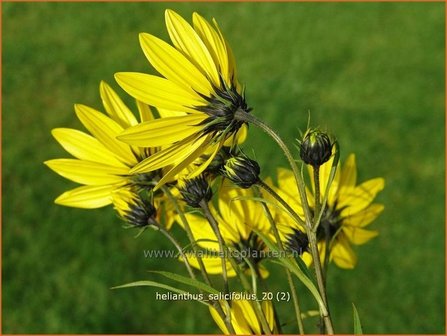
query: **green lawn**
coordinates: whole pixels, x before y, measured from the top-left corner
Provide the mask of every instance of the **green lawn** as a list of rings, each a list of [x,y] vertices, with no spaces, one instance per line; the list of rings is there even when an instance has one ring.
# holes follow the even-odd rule
[[[445,161],[444,68],[444,3],[67,3],[3,3],[2,35],[2,112],[3,150],[2,293],[3,333],[209,333],[218,331],[203,305],[186,302],[170,303],[155,300],[155,290],[145,288],[110,290],[111,286],[148,278],[147,270],[177,270],[181,266],[174,261],[144,259],[142,249],[170,246],[151,231],[135,239],[135,232],[124,230],[111,208],[89,211],[53,205],[53,199],[73,185],[45,167],[42,161],[66,155],[49,133],[55,127],[81,127],[72,109],[74,103],[82,103],[101,109],[98,88],[100,80],[106,80],[118,90],[112,75],[118,71],[152,71],[139,47],[137,35],[143,31],[167,38],[164,22],[164,8],[171,8],[189,18],[194,10],[209,18],[216,17],[236,56],[240,80],[246,84],[248,101],[255,114],[273,126],[292,145],[300,130],[305,129],[310,110],[311,123],[327,129],[338,137],[344,159],[351,151],[357,154],[360,181],[382,175],[386,180],[386,189],[377,197],[387,208],[371,227],[380,231],[379,237],[357,249],[360,264],[352,271],[330,269],[329,292],[337,333],[352,333],[351,302],[355,302],[367,333],[445,333],[445,218],[444,165]],[[263,167],[263,177],[273,174],[278,165],[286,166],[286,161],[276,146],[259,130],[251,127],[246,151],[254,154]],[[278,272],[271,279],[271,290],[286,290],[284,278]],[[293,319],[291,305],[279,304],[279,311]],[[303,298],[305,308],[314,308]],[[292,333],[294,329],[287,325],[285,331]]]

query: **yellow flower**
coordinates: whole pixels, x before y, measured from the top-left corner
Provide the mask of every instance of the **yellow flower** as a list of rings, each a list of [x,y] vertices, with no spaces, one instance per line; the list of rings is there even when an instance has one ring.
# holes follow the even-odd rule
[[[261,324],[254,310],[250,301],[246,300],[233,300],[231,304],[230,312],[231,316],[231,323],[236,334],[241,335],[258,335],[263,334]],[[265,300],[261,303],[263,312],[270,329],[270,333],[277,333],[275,322],[273,306],[271,301]],[[224,322],[213,306],[210,306],[210,312],[215,322],[224,334],[230,334]],[[225,306],[221,304],[221,305],[225,312]]]
[[[155,107],[162,112],[169,111],[171,116],[146,122],[126,130],[118,138],[131,145],[150,147],[164,147],[161,151],[140,163],[132,169],[131,173],[149,172],[172,165],[172,169],[159,181],[159,187],[203,154],[209,154],[208,158],[188,177],[193,178],[203,172],[223,145],[230,145],[245,138],[245,125],[234,117],[235,113],[248,113],[250,110],[245,102],[244,93],[236,78],[236,70],[233,54],[214,20],[214,27],[198,14],[193,13],[193,27],[172,10],[166,10],[165,16],[167,29],[173,46],[154,36],[146,33],[140,34],[140,43],[145,55],[154,68],[160,73],[162,77],[147,74],[125,72],[114,75],[117,81],[125,91],[138,100]]]
[[[262,206],[257,202],[240,198],[253,197],[251,191],[233,188],[228,184],[224,184],[219,194],[218,205],[218,211],[210,204],[210,209],[217,222],[224,241],[229,248],[232,257],[236,259],[241,269],[246,271],[250,270],[247,258],[252,266],[259,271],[262,277],[268,277],[268,272],[260,263],[266,255],[267,251],[265,246],[261,239],[254,233],[253,229],[257,229],[265,234],[269,234],[270,228],[270,224],[264,214]],[[204,217],[188,213],[185,215],[195,239],[199,245],[211,251],[202,258],[203,262],[208,273],[213,274],[222,274],[222,268],[221,257],[218,253],[219,249],[217,239],[209,223]],[[228,276],[232,277],[236,275],[235,271],[228,259],[231,255],[227,255],[227,268]],[[190,262],[193,267],[200,268],[196,258],[190,258]],[[182,224],[180,220],[177,221]]]
[[[329,261],[333,261],[337,266],[347,269],[353,269],[357,262],[357,258],[350,244],[361,245],[378,235],[378,232],[364,229],[385,209],[382,204],[373,203],[374,198],[384,187],[384,178],[375,178],[357,185],[357,175],[355,157],[352,153],[346,161],[342,169],[338,169],[330,189],[326,208],[317,231],[318,246],[321,260],[324,261],[327,247],[329,246]],[[292,172],[286,169],[278,169],[278,187],[276,191],[297,213],[303,219],[304,213]],[[307,245],[307,238],[303,237],[303,229],[286,215],[282,213],[278,213],[279,228],[285,241],[291,249],[303,244]],[[333,160],[333,157],[320,167],[320,180],[321,200],[325,191]],[[307,196],[312,213],[314,209],[314,193],[307,189]],[[303,253],[303,259],[309,265],[312,261],[309,253]],[[312,191],[314,186],[312,181]]]
[[[75,129],[61,128],[53,129],[52,133],[55,138],[67,152],[74,156],[74,158],[48,160],[44,163],[61,176],[83,185],[74,189],[65,192],[56,199],[55,203],[66,206],[91,209],[105,206],[112,203],[113,194],[117,189],[132,187],[151,188],[150,184],[155,185],[156,181],[162,177],[162,171],[155,171],[151,173],[130,175],[130,170],[140,161],[152,155],[159,149],[155,148],[146,148],[130,146],[116,139],[117,135],[127,128],[138,124],[137,120],[133,114],[114,91],[104,82],[100,83],[100,94],[107,115],[85,105],[75,105],[75,112],[80,121],[91,134],[88,134]],[[145,122],[154,119],[152,113],[147,105],[137,101],[141,121]],[[168,225],[172,223],[172,219],[168,219]]]

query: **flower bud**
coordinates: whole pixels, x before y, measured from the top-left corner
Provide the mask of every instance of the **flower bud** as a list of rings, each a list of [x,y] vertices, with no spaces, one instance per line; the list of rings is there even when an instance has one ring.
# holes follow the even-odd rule
[[[116,210],[122,219],[132,226],[142,228],[152,225],[158,226],[156,218],[157,212],[152,200],[144,199],[140,195],[129,190],[124,189],[115,193],[113,197],[113,202]]]
[[[199,208],[202,200],[209,202],[212,197],[212,190],[204,176],[203,175],[190,179],[180,181],[179,184],[180,184],[179,189],[183,199],[188,205],[194,208]]]
[[[305,134],[302,141],[300,143],[300,157],[306,164],[310,164],[314,167],[318,167],[328,161],[332,154],[332,149],[333,145],[328,135],[318,130],[312,129],[308,129]]]
[[[240,155],[229,158],[226,162],[222,170],[223,176],[227,178],[232,182],[238,186],[242,188],[246,189],[250,187],[259,181],[260,168],[257,162],[248,158],[244,156]]]

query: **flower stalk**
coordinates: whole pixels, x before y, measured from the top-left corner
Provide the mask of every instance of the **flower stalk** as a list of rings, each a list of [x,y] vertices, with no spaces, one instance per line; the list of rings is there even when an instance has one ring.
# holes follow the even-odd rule
[[[311,214],[306,195],[304,182],[293,157],[287,146],[278,134],[266,124],[251,114],[236,113],[234,117],[242,121],[250,123],[260,128],[270,136],[277,143],[284,153],[292,169],[296,181],[304,212],[305,218],[305,223],[304,227],[309,240],[309,245],[314,263],[314,267],[319,291],[325,306],[322,312],[322,316],[328,334],[334,334],[331,317],[327,307],[328,307],[325,283],[323,279],[323,273],[317,244],[316,233],[312,231],[313,225],[312,220],[313,216]],[[292,214],[295,214],[294,218],[298,223],[299,216],[292,210]],[[265,189],[265,183],[261,186]],[[282,202],[283,206],[286,202]]]
[[[287,279],[288,284],[290,289],[294,307],[297,325],[300,335],[304,335],[304,329],[298,297],[291,273],[289,269],[285,268]],[[262,202],[262,207],[263,205],[264,212],[272,227],[274,232],[275,238],[281,251],[284,251],[284,247],[280,238],[278,230],[276,226],[276,222],[275,222],[268,206],[268,205]],[[261,194],[258,188],[256,193]]]

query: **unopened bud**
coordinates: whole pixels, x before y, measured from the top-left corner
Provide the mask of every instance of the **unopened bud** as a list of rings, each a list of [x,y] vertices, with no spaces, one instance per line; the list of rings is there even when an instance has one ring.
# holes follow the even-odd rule
[[[212,190],[204,176],[199,176],[194,178],[180,181],[180,185],[179,189],[183,199],[188,205],[194,208],[199,208],[202,200],[206,202],[210,201],[212,197]]]
[[[320,131],[316,130],[309,129],[305,134],[303,139],[300,143],[300,156],[303,161],[307,164],[311,165],[314,167],[318,167],[320,166],[329,160],[332,154],[332,150],[333,144],[327,134]]]
[[[225,164],[222,171],[223,176],[227,178],[232,182],[238,186],[242,188],[246,189],[257,183],[259,180],[260,169],[259,164],[255,161],[248,158],[244,156],[240,155],[228,159]]]
[[[157,212],[152,200],[142,198],[139,194],[126,190],[122,190],[115,193],[113,200],[115,208],[121,218],[132,226],[141,228],[153,225],[158,226],[156,218]]]

